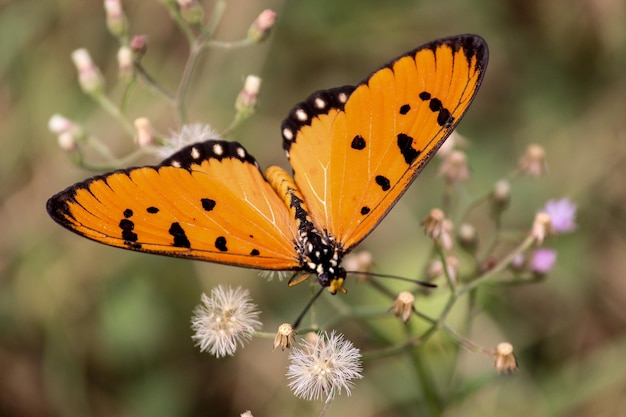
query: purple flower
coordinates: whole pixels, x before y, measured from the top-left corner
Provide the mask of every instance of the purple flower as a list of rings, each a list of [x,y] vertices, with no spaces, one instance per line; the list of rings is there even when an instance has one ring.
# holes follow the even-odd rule
[[[567,198],[563,198],[558,200],[551,200],[547,202],[543,210],[542,210],[550,215],[552,226],[555,233],[571,232],[576,229],[575,216],[577,208],[576,204],[575,204]]]
[[[553,267],[555,263],[557,254],[555,250],[546,248],[542,248],[535,251],[532,256],[530,268],[532,272],[542,275],[548,274]]]

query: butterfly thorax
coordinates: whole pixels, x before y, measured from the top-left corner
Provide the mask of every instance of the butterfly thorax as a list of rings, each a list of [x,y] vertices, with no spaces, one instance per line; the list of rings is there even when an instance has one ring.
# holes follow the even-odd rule
[[[317,274],[318,282],[324,287],[328,287],[329,291],[334,294],[338,291],[345,292],[343,285],[346,275],[346,271],[341,265],[343,253],[340,247],[329,237],[321,233],[315,229],[312,223],[309,222],[304,224],[304,228],[300,231],[300,238],[295,248],[300,256],[300,261],[304,271]]]
[[[338,291],[344,292],[343,283],[346,276],[346,271],[340,265],[344,253],[340,244],[329,233],[318,231],[311,219],[303,198],[291,176],[280,167],[272,166],[267,169],[265,174],[269,182],[288,207],[297,225],[298,234],[294,240],[295,249],[302,269],[305,273],[317,275],[319,284],[324,287],[328,287],[329,291],[334,294]]]

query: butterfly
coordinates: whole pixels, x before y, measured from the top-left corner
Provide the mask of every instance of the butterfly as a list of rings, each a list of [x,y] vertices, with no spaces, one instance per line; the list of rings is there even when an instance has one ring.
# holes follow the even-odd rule
[[[185,147],[157,165],[123,169],[90,178],[66,189],[47,200],[47,212],[56,222],[75,233],[100,243],[132,250],[266,270],[294,271],[305,277],[316,275],[320,284],[332,293],[346,292],[343,285],[347,274],[341,263],[343,257],[368,236],[400,198],[457,125],[472,101],[483,79],[488,60],[488,49],[485,41],[477,35],[462,35],[435,40],[405,53],[379,68],[359,84],[317,91],[292,109],[282,124],[283,147],[292,169],[292,175],[274,165],[263,173],[256,161],[240,143],[221,140],[210,140]]]

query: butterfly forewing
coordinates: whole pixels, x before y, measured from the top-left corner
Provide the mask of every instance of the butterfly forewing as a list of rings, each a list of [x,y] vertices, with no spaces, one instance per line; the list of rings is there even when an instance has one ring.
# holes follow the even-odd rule
[[[294,222],[284,204],[264,178],[253,160],[238,143],[221,141],[209,141],[185,148],[159,166],[128,169],[93,178],[73,186],[51,198],[48,203],[48,212],[61,225],[83,236],[109,245],[136,250],[263,269],[280,270],[298,269],[300,265],[294,246]]]
[[[439,40],[416,49],[398,58],[374,73],[352,91],[344,105],[338,99],[324,111],[317,114],[309,111],[319,94],[315,94],[295,108],[284,125],[293,131],[291,141],[283,129],[295,181],[304,197],[314,222],[321,230],[325,230],[341,243],[346,253],[370,233],[406,190],[410,184],[454,128],[467,109],[482,80],[487,61],[487,48],[483,40],[476,36],[469,35]],[[307,118],[297,111],[305,109]]]

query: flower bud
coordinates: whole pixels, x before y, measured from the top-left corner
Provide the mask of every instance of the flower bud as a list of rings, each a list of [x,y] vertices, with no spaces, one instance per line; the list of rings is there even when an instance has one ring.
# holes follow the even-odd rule
[[[141,58],[145,53],[147,49],[147,35],[136,35],[131,39],[130,43],[130,47],[133,53],[133,56],[137,59]]]
[[[249,28],[247,37],[252,41],[257,43],[267,39],[276,19],[276,13],[270,9],[266,9],[260,13],[260,14]]]
[[[118,51],[117,55],[119,75],[120,79],[127,81],[131,81],[134,75],[133,54],[131,48],[126,46],[122,46]]]
[[[494,186],[491,193],[490,197],[491,207],[494,212],[499,213],[505,210],[508,206],[510,202],[510,183],[506,180],[499,180]]]
[[[535,251],[532,256],[530,264],[530,268],[533,273],[537,276],[542,277],[546,275],[551,271],[555,264],[557,252],[552,249],[548,249],[540,248]]]
[[[535,240],[537,244],[541,245],[543,242],[546,236],[551,235],[553,232],[550,215],[544,212],[540,212],[536,214],[530,233],[531,237]]]
[[[186,21],[192,24],[201,24],[204,16],[204,12],[203,8],[199,5],[197,1],[193,0],[176,0],[176,4],[177,3],[183,17]]]
[[[126,17],[123,11],[120,0],[104,0],[104,7],[106,15],[106,23],[110,33],[119,38],[125,38],[127,34],[127,30],[128,26]]]
[[[464,223],[460,225],[458,232],[457,238],[459,245],[469,253],[475,253],[478,247],[478,234],[474,226],[468,223]]]
[[[102,92],[104,85],[104,80],[99,70],[93,62],[89,53],[86,49],[77,49],[72,54],[72,59],[78,71],[79,83],[84,92],[95,95]]]
[[[151,125],[148,119],[144,117],[140,117],[135,120],[134,124],[136,131],[136,135],[135,140],[139,147],[145,147],[150,146],[155,144],[155,141]]]
[[[244,85],[236,100],[235,107],[238,113],[244,116],[248,116],[254,113],[257,104],[259,91],[261,84],[261,78],[254,75],[247,75]]]

